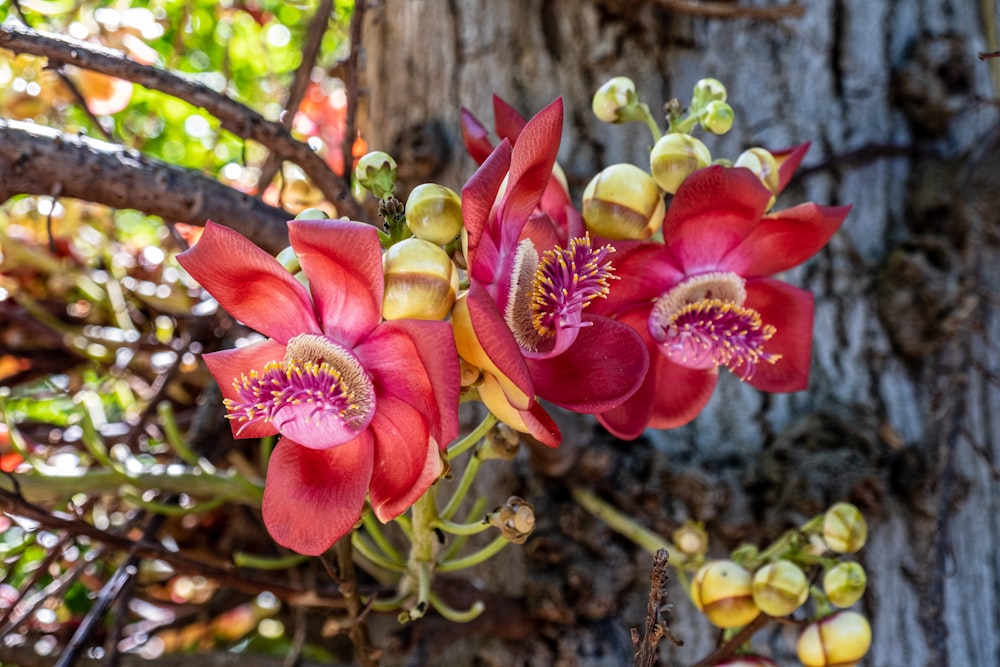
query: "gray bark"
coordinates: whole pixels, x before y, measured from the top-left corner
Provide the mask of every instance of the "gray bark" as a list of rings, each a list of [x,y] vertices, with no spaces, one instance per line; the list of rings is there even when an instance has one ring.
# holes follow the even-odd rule
[[[1000,665],[998,548],[1000,532],[998,357],[1000,266],[995,220],[1000,201],[995,70],[1000,61],[980,62],[975,54],[995,48],[996,3],[964,0],[805,0],[803,16],[772,21],[696,17],[665,8],[656,2],[521,0],[512,2],[387,0],[371,12],[365,29],[367,106],[360,125],[372,148],[393,151],[410,186],[429,180],[459,188],[475,167],[461,147],[457,113],[464,104],[489,125],[494,91],[528,115],[562,94],[568,109],[559,159],[577,193],[596,170],[619,160],[644,165],[650,137],[642,126],[604,126],[590,112],[590,95],[609,76],[628,75],[652,107],[674,96],[687,97],[696,79],[712,75],[726,83],[738,120],[732,133],[709,142],[714,155],[733,157],[750,144],[777,148],[811,140],[802,176],[779,200],[779,208],[807,200],[855,206],[842,229],[819,255],[784,278],[814,291],[817,303],[810,391],[767,396],[727,376],[704,413],[687,428],[649,434],[647,443],[607,444],[588,420],[574,421],[567,446],[585,449],[575,471],[647,524],[666,533],[688,516],[708,523],[717,556],[743,538],[762,544],[784,528],[840,498],[858,502],[871,521],[871,542],[859,556],[870,574],[870,588],[860,608],[871,618],[876,640],[864,665]],[[482,572],[487,585],[524,597],[540,625],[527,644],[469,638],[449,649],[444,663],[621,665],[632,659],[627,628],[643,626],[650,560],[564,503],[551,502],[538,534],[523,549]],[[665,648],[663,662],[691,665],[710,651],[717,637],[674,587],[671,629],[686,646]],[[542,556],[546,528],[583,545],[555,577]],[[794,632],[764,631],[754,644],[785,664],[794,664]],[[511,482],[542,495],[560,484],[526,476],[498,481],[493,495],[505,498]],[[545,613],[544,600],[572,594],[567,614]]]

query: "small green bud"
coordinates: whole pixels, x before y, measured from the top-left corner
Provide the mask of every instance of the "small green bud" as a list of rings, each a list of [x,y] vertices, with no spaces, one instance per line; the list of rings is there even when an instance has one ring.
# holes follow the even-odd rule
[[[406,202],[405,213],[407,226],[415,237],[440,245],[445,245],[457,238],[463,227],[460,195],[445,186],[429,183],[419,185],[412,190]]]
[[[601,237],[612,240],[632,239],[637,240],[647,239],[660,229],[665,212],[665,204],[656,183],[649,174],[632,164],[620,163],[606,168],[597,174],[588,185],[583,196],[582,214],[588,230]]]
[[[316,208],[308,208],[299,212],[294,219],[299,220],[314,220],[329,219],[330,217],[324,210]]]
[[[381,151],[374,151],[366,154],[359,159],[355,167],[355,178],[361,185],[379,199],[383,199],[393,194],[395,187],[395,182],[397,174],[397,165],[394,159],[386,153]]]
[[[732,108],[728,103],[720,101],[712,101],[705,107],[704,114],[700,120],[700,124],[704,129],[713,134],[720,135],[727,133],[732,127],[734,120],[734,113]]]
[[[862,597],[866,589],[867,582],[865,570],[859,563],[851,561],[840,563],[827,571],[823,579],[823,589],[831,604],[840,608],[850,607]]]
[[[443,320],[449,313],[455,301],[459,285],[458,272],[448,255],[438,245],[416,238],[410,238],[392,245],[383,256],[383,268],[385,284],[382,313],[386,320],[404,319]]]
[[[292,247],[288,246],[279,252],[276,258],[281,265],[292,274],[299,272],[301,268],[297,255]]]
[[[592,102],[592,109],[597,118],[608,123],[621,123],[632,119],[626,110],[635,105],[638,99],[634,82],[627,77],[617,76],[602,84],[594,95]]]
[[[867,538],[867,524],[859,509],[851,503],[841,502],[834,505],[825,513],[822,534],[825,542],[831,551],[838,553],[855,553],[863,547]]]
[[[719,80],[712,78],[705,78],[698,81],[694,86],[692,102],[692,108],[698,110],[715,101],[724,102],[727,100],[727,91],[725,87]]]
[[[673,194],[690,174],[699,169],[708,166],[711,162],[711,155],[707,147],[699,140],[685,133],[670,133],[663,136],[653,147],[650,156],[651,173],[659,187],[666,192]]]
[[[759,147],[753,147],[740,154],[733,166],[747,168],[754,172],[772,194],[776,194],[780,188],[780,177],[778,164],[773,155],[766,149]]]
[[[872,638],[870,625],[865,617],[855,611],[839,611],[807,626],[799,637],[797,651],[799,659],[805,667],[851,667],[859,662],[869,650]]]
[[[805,603],[809,592],[809,583],[805,574],[799,566],[788,560],[778,560],[757,570],[753,578],[753,599],[757,606],[766,614],[777,617],[789,615]]]

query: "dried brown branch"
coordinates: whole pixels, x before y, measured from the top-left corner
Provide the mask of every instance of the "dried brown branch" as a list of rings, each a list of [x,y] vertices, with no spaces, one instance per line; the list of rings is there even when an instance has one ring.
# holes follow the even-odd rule
[[[983,52],[979,53],[979,59],[984,61],[990,59],[996,58],[1000,58],[1000,51],[995,51],[993,52]]]
[[[775,7],[743,7],[730,2],[687,0],[655,0],[656,3],[668,9],[687,14],[712,18],[749,18],[771,20],[804,15],[805,7],[796,3]]]
[[[291,216],[283,210],[272,207],[249,195],[235,190],[199,173],[155,160],[120,146],[76,135],[68,135],[30,123],[0,119],[0,202],[18,194],[46,195],[58,190],[60,195],[107,205],[116,208],[132,208],[173,221],[202,225],[209,218],[238,231],[275,254],[288,245],[286,222]]]
[[[738,633],[710,654],[691,667],[712,667],[724,659],[730,657],[760,629],[773,619],[769,616],[762,613],[750,623],[742,628]]]
[[[661,622],[661,612],[666,598],[667,572],[669,557],[668,553],[665,549],[661,549],[655,554],[651,570],[651,582],[647,607],[647,617],[644,633],[641,639],[637,629],[633,628],[631,634],[634,650],[634,667],[652,667],[657,663],[659,655],[659,643],[663,638],[667,638],[678,646],[684,645],[682,641],[676,639],[665,624]]]
[[[220,120],[223,128],[243,138],[255,140],[283,158],[298,164],[321,192],[336,206],[341,214],[356,218],[360,210],[351,196],[347,182],[332,171],[322,158],[306,144],[295,139],[285,126],[268,120],[257,112],[183,75],[136,62],[119,51],[12,24],[0,24],[0,47],[19,53],[29,54],[48,58],[50,68],[68,64],[131,81],[148,88],[158,90],[202,108]]]

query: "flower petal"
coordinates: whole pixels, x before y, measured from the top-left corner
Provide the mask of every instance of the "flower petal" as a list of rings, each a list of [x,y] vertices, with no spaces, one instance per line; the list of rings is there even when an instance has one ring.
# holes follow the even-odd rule
[[[664,241],[670,251],[681,263],[687,274],[715,269],[719,261],[751,232],[765,211],[771,195],[751,171],[743,168],[728,168],[717,165],[698,170],[686,179],[679,188],[665,216],[663,228]]]
[[[305,288],[271,256],[242,235],[228,228],[209,221],[197,244],[177,257],[178,262],[209,292],[230,315],[259,332],[282,343],[301,333],[322,333],[315,315],[312,302]]]
[[[489,138],[489,132],[475,116],[463,106],[460,111],[460,127],[464,143],[468,153],[478,164],[482,164],[489,156],[493,152],[494,148]]]
[[[262,371],[269,362],[283,360],[285,353],[285,345],[269,339],[248,346],[211,353],[203,355],[206,364],[218,384],[224,398],[238,401],[239,395],[233,384],[244,375],[249,375],[252,370]],[[257,422],[248,425],[229,419],[235,438],[259,438],[277,434],[278,430],[274,424],[267,422]]]
[[[685,276],[668,250],[660,242],[643,242],[635,244],[628,244],[627,249],[619,249],[619,244],[615,244],[616,252],[610,256],[617,280],[611,281],[607,298],[593,301],[590,306],[592,312],[603,315],[616,316],[620,313],[642,305],[650,304],[671,288],[681,282]]]
[[[556,357],[544,359],[526,359],[537,396],[572,411],[592,414],[605,412],[621,404],[634,393],[642,383],[648,369],[649,357],[645,344],[638,334],[628,325],[601,316],[588,316],[584,318],[590,325],[579,328],[576,340],[567,351]]]
[[[837,230],[850,211],[851,206],[827,207],[807,203],[762,218],[759,223],[739,245],[729,252],[719,265],[719,269],[733,272],[746,277],[772,275],[799,265],[817,253]]]
[[[430,486],[443,470],[438,444],[429,435],[426,423],[418,410],[400,400],[390,397],[381,397],[378,410],[371,426],[375,444],[375,463],[369,489],[369,496],[373,512],[383,522],[393,519],[412,505]]]
[[[462,189],[461,206],[466,233],[465,240],[465,253],[468,264],[473,270],[477,264],[476,252],[489,220],[500,189],[510,165],[512,147],[508,141],[502,141],[477,170]],[[496,266],[490,266],[491,272]]]
[[[692,369],[675,364],[664,354],[657,352],[650,365],[656,367],[653,389],[653,403],[648,427],[659,429],[670,429],[685,425],[694,419],[708,403],[714,391],[718,378],[718,368],[704,370]]]
[[[792,178],[810,147],[811,143],[807,142],[791,148],[772,152],[779,166],[779,180],[778,193],[784,190]]]
[[[494,93],[493,98],[494,120],[495,127],[498,135],[501,139],[509,139],[513,145],[515,144],[527,121],[517,110],[504,100]]]
[[[775,335],[766,343],[765,351],[783,355],[776,363],[760,363],[748,383],[761,390],[772,392],[789,392],[805,390],[808,385],[811,356],[814,308],[814,298],[810,292],[770,278],[759,278],[746,281],[747,298],[744,305],[760,312],[763,323],[776,327]]]
[[[478,391],[480,399],[489,410],[502,422],[519,432],[528,434],[547,446],[556,447],[561,443],[561,432],[551,417],[537,401],[533,401],[528,409],[522,410],[512,406],[495,376],[489,373],[484,373]]]
[[[384,284],[381,257],[381,248],[375,227],[361,223],[343,219],[339,220],[294,220],[289,223],[290,240],[309,282],[310,290],[325,333],[339,342],[351,347],[366,336],[380,321]]]
[[[269,460],[262,506],[263,519],[268,531],[276,542],[299,553],[315,556],[323,553],[351,530],[361,515],[373,470],[374,452],[372,437],[368,430],[356,439],[335,448],[323,450],[305,448],[285,437],[279,441]]]

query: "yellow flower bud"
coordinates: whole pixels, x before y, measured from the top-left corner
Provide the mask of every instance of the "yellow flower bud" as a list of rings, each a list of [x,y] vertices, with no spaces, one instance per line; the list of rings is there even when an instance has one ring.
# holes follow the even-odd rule
[[[869,650],[872,638],[870,625],[864,616],[854,611],[840,611],[808,625],[799,637],[797,649],[799,659],[805,667],[851,667],[859,662]]]
[[[708,544],[708,536],[702,525],[687,520],[681,527],[674,531],[672,537],[674,544],[678,550],[686,556],[691,557],[701,556],[707,552]]]
[[[595,176],[588,185],[583,196],[582,214],[588,230],[598,236],[613,240],[631,239],[640,240],[649,238],[661,227],[666,207],[658,186],[648,174],[632,164],[621,163],[607,167]]]
[[[405,206],[406,223],[413,235],[421,239],[440,245],[445,245],[456,239],[463,228],[463,222],[460,196],[452,190],[444,186],[431,183],[417,185],[411,192]]]
[[[710,164],[712,156],[704,143],[688,134],[682,133],[669,133],[660,138],[654,146],[650,155],[651,173],[659,187],[669,193],[675,193],[683,181],[693,172]]]
[[[317,208],[308,208],[299,212],[295,217],[296,220],[314,220],[329,219],[330,217],[324,210]]]
[[[717,627],[728,628],[744,626],[754,620],[759,615],[760,610],[753,601],[751,586],[751,574],[744,568],[731,560],[721,560],[708,563],[697,572],[691,586],[691,597],[696,607],[703,612],[711,623]]]
[[[858,562],[842,562],[827,571],[823,579],[823,588],[831,604],[840,608],[850,607],[862,597],[866,589],[867,580],[864,568]]]
[[[727,99],[727,91],[725,87],[719,80],[712,78],[705,78],[698,81],[694,86],[692,102],[692,107],[698,109],[714,101],[725,102]]]
[[[355,167],[355,180],[375,196],[380,199],[390,196],[394,192],[397,173],[397,165],[394,159],[386,153],[381,151],[374,151],[366,154],[359,159]]]
[[[447,316],[455,301],[459,284],[458,272],[448,256],[438,245],[416,238],[410,238],[391,246],[383,256],[385,287],[382,313],[386,320],[409,318],[427,320],[441,320]]]
[[[621,113],[627,108],[634,105],[637,101],[637,95],[634,82],[627,77],[619,76],[606,81],[596,92],[592,101],[592,108],[595,116],[606,123],[619,123],[632,119]]]
[[[866,542],[867,536],[867,524],[859,509],[851,503],[840,502],[834,505],[827,511],[824,518],[822,535],[825,542],[831,551],[838,553],[854,553],[860,550]]]
[[[761,568],[754,574],[752,587],[754,603],[765,613],[771,616],[787,616],[800,607],[808,599],[809,583],[805,574],[799,566],[789,560],[778,560]]]
[[[756,175],[772,194],[776,194],[779,189],[779,168],[776,160],[770,152],[760,147],[753,147],[740,154],[733,166],[748,168]]]
[[[704,116],[700,120],[702,127],[713,134],[720,135],[727,133],[732,127],[734,120],[734,115],[732,107],[727,102],[713,101],[708,104],[705,108]]]

